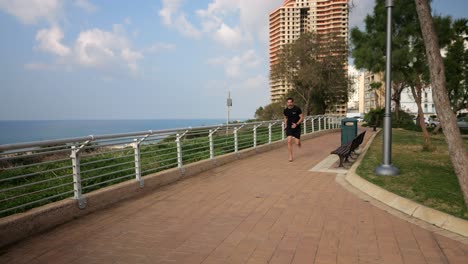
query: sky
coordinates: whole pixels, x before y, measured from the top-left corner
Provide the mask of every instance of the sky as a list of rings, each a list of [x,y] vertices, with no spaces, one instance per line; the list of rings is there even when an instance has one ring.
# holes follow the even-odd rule
[[[256,109],[269,103],[268,14],[282,4],[283,0],[148,0],[141,1],[105,0],[0,0],[0,115],[0,120],[59,120],[82,119],[203,119],[224,118],[226,114],[226,98],[229,90],[233,100],[231,115],[234,119],[252,118]],[[462,12],[468,10],[468,0],[434,0],[433,7],[436,13],[458,17],[467,16]],[[355,7],[350,14],[350,26],[363,27],[363,17],[373,10],[374,0],[354,0]]]

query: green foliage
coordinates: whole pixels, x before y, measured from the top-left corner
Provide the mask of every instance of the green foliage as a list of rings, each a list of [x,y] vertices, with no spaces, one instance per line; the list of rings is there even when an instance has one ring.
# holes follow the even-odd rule
[[[400,0],[393,10],[392,41],[392,80],[395,85],[393,86],[395,97],[392,98],[399,104],[399,95],[405,87],[422,87],[427,86],[430,81],[426,53],[414,0]],[[386,23],[387,13],[385,5],[385,1],[376,0],[374,12],[365,18],[365,32],[356,27],[351,29],[352,56],[354,57],[357,68],[363,68],[375,73],[384,71],[386,59]],[[450,17],[444,17],[436,16],[434,20],[441,48],[445,46],[449,43],[448,31],[450,33]]]
[[[468,35],[468,19],[460,19],[453,22],[450,34],[451,43],[447,47],[447,54],[444,60],[446,79],[446,86],[452,108],[456,112],[467,107],[468,107],[468,50],[465,46],[466,41],[464,36]]]
[[[398,115],[397,116],[394,112],[392,115],[392,127],[395,128],[403,128],[409,130],[414,130],[418,127],[421,128],[418,126],[416,126],[414,122],[413,121],[413,117],[409,114],[407,112],[403,111],[400,110]]]
[[[271,103],[264,107],[260,107],[256,110],[255,114],[255,118],[258,120],[264,121],[269,120],[275,120],[283,118],[283,115],[284,105],[278,102],[274,103]]]
[[[372,109],[367,113],[364,116],[364,120],[369,126],[373,126],[380,127],[382,124],[384,113],[384,109],[382,108],[378,108],[376,109]]]
[[[409,114],[405,112],[400,110],[398,114],[392,113],[392,128],[403,128],[407,130],[417,131],[421,131],[420,127],[415,125],[413,121],[413,117]],[[368,126],[372,126],[383,127],[383,121],[385,110],[385,108],[378,108],[376,109],[372,109],[364,116],[364,120]]]

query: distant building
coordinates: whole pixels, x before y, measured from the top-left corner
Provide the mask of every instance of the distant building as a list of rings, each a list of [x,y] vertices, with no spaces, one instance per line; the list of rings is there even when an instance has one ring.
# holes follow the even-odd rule
[[[350,113],[360,113],[359,109],[360,87],[360,73],[355,67],[351,65],[348,69],[348,75],[350,79],[351,83],[351,92],[349,95],[347,106],[347,112]]]
[[[364,108],[365,89],[365,77],[364,72],[360,72],[359,75],[358,80],[359,80],[358,84],[359,94],[359,112],[361,113],[365,113]]]
[[[406,88],[402,91],[401,98],[401,110],[414,115],[418,115],[418,108],[414,98],[410,89],[411,88]],[[428,117],[432,115],[436,115],[435,107],[432,95],[432,90],[430,86],[426,88],[423,88],[422,95],[422,100],[421,104],[425,116]]]
[[[361,80],[361,96],[363,97],[359,102],[361,106],[359,112],[366,113],[373,109],[385,107],[385,85],[384,74],[383,72],[377,73],[372,73],[368,71],[363,71],[359,77]],[[409,87],[407,87],[402,92],[400,100],[401,110],[413,115],[418,115],[418,110],[417,105]],[[436,114],[434,103],[432,96],[432,90],[430,86],[422,90],[422,106],[424,114],[427,117]],[[392,101],[392,112],[394,109],[394,104]]]
[[[371,109],[382,108],[385,106],[385,86],[384,77],[382,72],[378,73],[373,73],[366,70],[363,74],[364,83],[363,87],[364,89],[363,93],[364,101],[363,100],[364,113],[368,113]]]

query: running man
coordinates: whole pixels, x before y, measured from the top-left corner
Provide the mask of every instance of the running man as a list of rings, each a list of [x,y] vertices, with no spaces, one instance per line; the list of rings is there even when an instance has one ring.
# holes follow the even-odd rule
[[[299,125],[303,122],[303,117],[302,110],[298,107],[294,105],[294,98],[287,98],[287,106],[284,110],[284,121],[288,144],[289,161],[291,162],[293,161],[292,140],[294,138],[297,146],[301,147],[300,137],[301,135],[301,126]]]

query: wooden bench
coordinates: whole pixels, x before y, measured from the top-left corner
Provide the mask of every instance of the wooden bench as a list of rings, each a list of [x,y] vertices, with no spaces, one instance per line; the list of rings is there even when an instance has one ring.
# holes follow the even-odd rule
[[[331,152],[331,154],[335,154],[339,156],[340,160],[339,168],[340,167],[344,167],[343,163],[345,162],[343,161],[349,162],[348,158],[353,154],[357,154],[355,152],[357,149],[362,143],[363,142],[366,131],[364,131],[357,136],[349,143],[345,145],[343,145],[339,147],[335,150]]]

